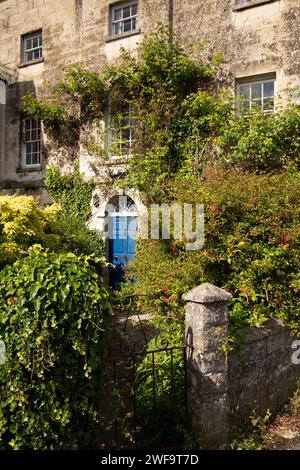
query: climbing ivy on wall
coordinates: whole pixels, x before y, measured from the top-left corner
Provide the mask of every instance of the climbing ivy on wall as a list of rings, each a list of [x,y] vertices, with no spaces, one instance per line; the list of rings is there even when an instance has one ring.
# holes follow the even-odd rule
[[[80,172],[78,163],[75,163],[74,170],[72,173],[62,173],[58,167],[53,165],[49,167],[46,173],[45,186],[51,197],[62,205],[65,211],[70,212],[72,211],[78,213],[76,214],[86,222],[91,214],[90,202],[91,204],[92,193],[96,183],[91,179],[85,181]]]
[[[89,229],[87,223],[91,215],[91,206],[92,194],[95,184],[93,180],[85,180],[80,173],[78,164],[76,162],[73,173],[64,173],[56,166],[50,166],[46,172],[45,187],[54,201],[58,203],[62,206],[62,210],[57,217],[57,228],[63,241],[74,253],[79,254],[83,253],[88,254],[94,254],[100,256],[104,256],[104,245],[103,241],[95,231]]]
[[[23,111],[41,118],[52,139],[59,142],[60,149],[72,145],[79,150],[79,140],[94,157],[93,162],[95,169],[104,168],[109,155],[113,153],[109,136],[114,129],[117,139],[123,138],[118,128],[104,131],[101,123],[107,115],[110,103],[115,109],[131,109],[131,118],[134,123],[134,138],[131,158],[126,160],[127,174],[123,173],[119,184],[126,187],[134,187],[144,192],[151,201],[165,198],[166,183],[179,174],[183,177],[193,174],[201,179],[206,165],[221,162],[230,165],[241,165],[261,171],[280,168],[291,162],[299,167],[300,129],[300,106],[292,105],[274,115],[264,115],[256,109],[252,112],[238,113],[232,97],[220,85],[219,79],[222,59],[219,54],[207,56],[204,46],[185,44],[174,35],[170,40],[169,31],[159,25],[155,32],[146,37],[141,43],[136,55],[123,50],[117,64],[105,64],[99,73],[87,69],[82,65],[74,65],[67,69],[63,77],[40,99],[25,96]],[[123,118],[121,113],[117,121]]]

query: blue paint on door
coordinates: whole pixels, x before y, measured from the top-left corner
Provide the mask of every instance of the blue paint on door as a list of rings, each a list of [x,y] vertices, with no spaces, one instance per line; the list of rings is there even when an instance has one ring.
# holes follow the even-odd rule
[[[116,216],[114,217],[110,217],[109,222],[109,232],[110,236],[109,241],[109,262],[114,265],[109,269],[110,277],[110,287],[115,288],[120,282],[124,281],[126,264],[134,258],[135,250],[135,239],[133,235],[135,233],[137,225],[136,217],[124,216]]]

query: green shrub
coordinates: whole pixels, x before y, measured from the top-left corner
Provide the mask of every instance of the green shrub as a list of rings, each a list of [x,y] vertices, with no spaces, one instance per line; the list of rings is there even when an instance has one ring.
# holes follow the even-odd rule
[[[161,301],[174,307],[178,313],[183,312],[181,295],[189,289],[203,282],[209,282],[233,292],[234,298],[230,305],[231,322],[236,326],[260,324],[270,317],[282,318],[299,331],[300,309],[299,285],[300,207],[300,173],[287,171],[272,175],[260,175],[253,173],[246,173],[238,169],[228,171],[219,167],[205,171],[205,181],[180,179],[175,180],[169,187],[170,202],[189,203],[203,203],[205,212],[205,244],[203,250],[186,252],[183,240],[157,241],[139,241],[137,255],[130,268],[137,282],[133,285],[137,293],[162,293]],[[157,311],[157,299],[153,305],[153,312]]]
[[[94,445],[95,427],[99,425],[99,398],[102,392],[101,388],[107,349],[106,332],[106,312],[109,307],[107,290],[99,285],[99,277],[89,258],[72,254],[53,254],[36,246],[29,249],[27,256],[4,268],[0,274],[0,338],[6,345],[6,364],[0,367],[0,449],[64,449],[89,448]]]
[[[91,183],[87,183],[88,189],[84,186],[83,196],[77,198],[78,189],[70,195],[66,196],[63,205],[55,203],[47,207],[40,206],[37,200],[32,197],[16,195],[12,196],[0,196],[0,269],[7,264],[11,264],[19,258],[25,256],[29,247],[34,244],[38,244],[53,251],[60,252],[72,252],[78,255],[83,254],[99,256],[104,256],[104,244],[96,232],[88,228],[86,221],[90,209],[89,205],[91,197],[92,187]]]
[[[55,221],[60,211],[60,207],[56,204],[45,208],[41,207],[33,197],[23,196],[0,196],[0,270],[4,265],[15,262],[20,256],[24,256],[30,246],[36,243],[40,244],[46,248],[53,249],[59,245],[61,240],[55,228]]]
[[[216,140],[220,147],[221,160],[231,164],[242,165],[249,168],[255,168],[263,171],[281,168],[288,164],[294,164],[296,168],[300,168],[300,105],[290,105],[283,109],[276,111],[278,112],[266,115],[256,110],[249,114],[244,114],[240,115],[235,112],[232,113],[231,117],[222,128],[218,138]]]
[[[95,184],[93,180],[85,181],[79,170],[78,164],[76,164],[73,173],[67,174],[63,174],[57,166],[50,166],[46,173],[46,188],[53,200],[61,205],[62,209],[57,215],[56,222],[56,229],[61,241],[61,249],[74,252],[76,254],[93,254],[97,256],[104,256],[104,245],[103,241],[95,231],[88,228],[87,222],[91,214],[91,206],[92,192]]]

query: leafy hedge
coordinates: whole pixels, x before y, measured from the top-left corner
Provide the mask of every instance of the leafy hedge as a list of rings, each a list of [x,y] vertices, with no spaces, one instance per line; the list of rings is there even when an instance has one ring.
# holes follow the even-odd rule
[[[291,104],[284,109],[278,110],[277,112],[266,115],[256,110],[249,114],[241,114],[233,113],[224,126],[219,136],[216,140],[220,147],[221,156],[221,160],[228,163],[242,165],[249,168],[254,168],[265,171],[281,168],[288,164],[293,164],[296,168],[300,169],[300,105]]]
[[[106,311],[109,307],[108,294],[105,288],[99,286],[99,277],[89,258],[72,254],[59,254],[49,253],[34,245],[28,252],[28,256],[3,269],[0,276],[0,338],[6,345],[7,364],[0,366],[0,449],[62,449],[91,448],[95,443],[95,426],[99,424],[99,401],[106,354],[105,323]]]
[[[53,251],[72,252],[78,255],[82,254],[100,256],[104,255],[104,244],[95,231],[91,230],[87,227],[86,220],[89,214],[93,183],[91,182],[84,183],[79,174],[74,177],[60,175],[57,169],[51,168],[47,174],[49,187],[56,177],[56,184],[54,192],[57,197],[56,202],[50,206],[42,207],[36,199],[30,196],[15,195],[11,196],[0,196],[0,269],[6,265],[15,261],[21,256],[25,256],[29,247],[36,243]],[[61,189],[61,198],[57,195]]]
[[[55,220],[60,210],[59,206],[55,204],[48,207],[41,207],[33,197],[23,196],[0,196],[0,269],[8,263],[12,263],[20,257],[25,255],[29,247],[35,243],[40,244],[46,248],[53,249],[60,245],[60,238],[55,227]]]
[[[76,163],[74,167],[73,173],[62,173],[59,168],[53,165],[47,169],[45,181],[45,186],[48,192],[55,202],[61,205],[62,209],[58,214],[57,219],[56,228],[62,242],[69,250],[77,254],[94,254],[97,256],[104,256],[104,245],[103,241],[95,231],[88,228],[87,222],[91,215],[91,206],[92,194],[95,184],[93,180],[86,181],[80,173],[78,163]]]
[[[277,174],[260,175],[253,173],[246,173],[238,169],[229,171],[218,167],[206,171],[204,181],[189,179],[178,179],[169,185],[169,201],[183,203],[203,203],[205,210],[205,246],[201,251],[185,252],[184,240],[157,241],[153,240],[139,242],[136,259],[131,265],[132,274],[137,280],[133,287],[139,293],[161,293],[160,301],[156,300],[152,311],[156,310],[162,302],[175,308],[178,313],[183,312],[182,293],[199,284],[207,281],[233,292],[234,298],[230,305],[231,322],[235,327],[251,324],[259,325],[270,317],[282,318],[299,332],[300,312],[300,249],[300,172],[287,171]]]

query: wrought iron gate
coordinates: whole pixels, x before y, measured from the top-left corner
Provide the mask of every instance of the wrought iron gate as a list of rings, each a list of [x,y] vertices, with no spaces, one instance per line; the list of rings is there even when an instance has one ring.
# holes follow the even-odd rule
[[[187,346],[182,344],[178,345],[170,344],[164,335],[164,330],[154,330],[147,322],[140,313],[129,304],[119,332],[120,340],[112,355],[114,411],[113,421],[114,437],[114,448],[119,449],[142,448],[152,447],[161,448],[172,448],[180,446],[181,435],[188,422],[187,387]]]

